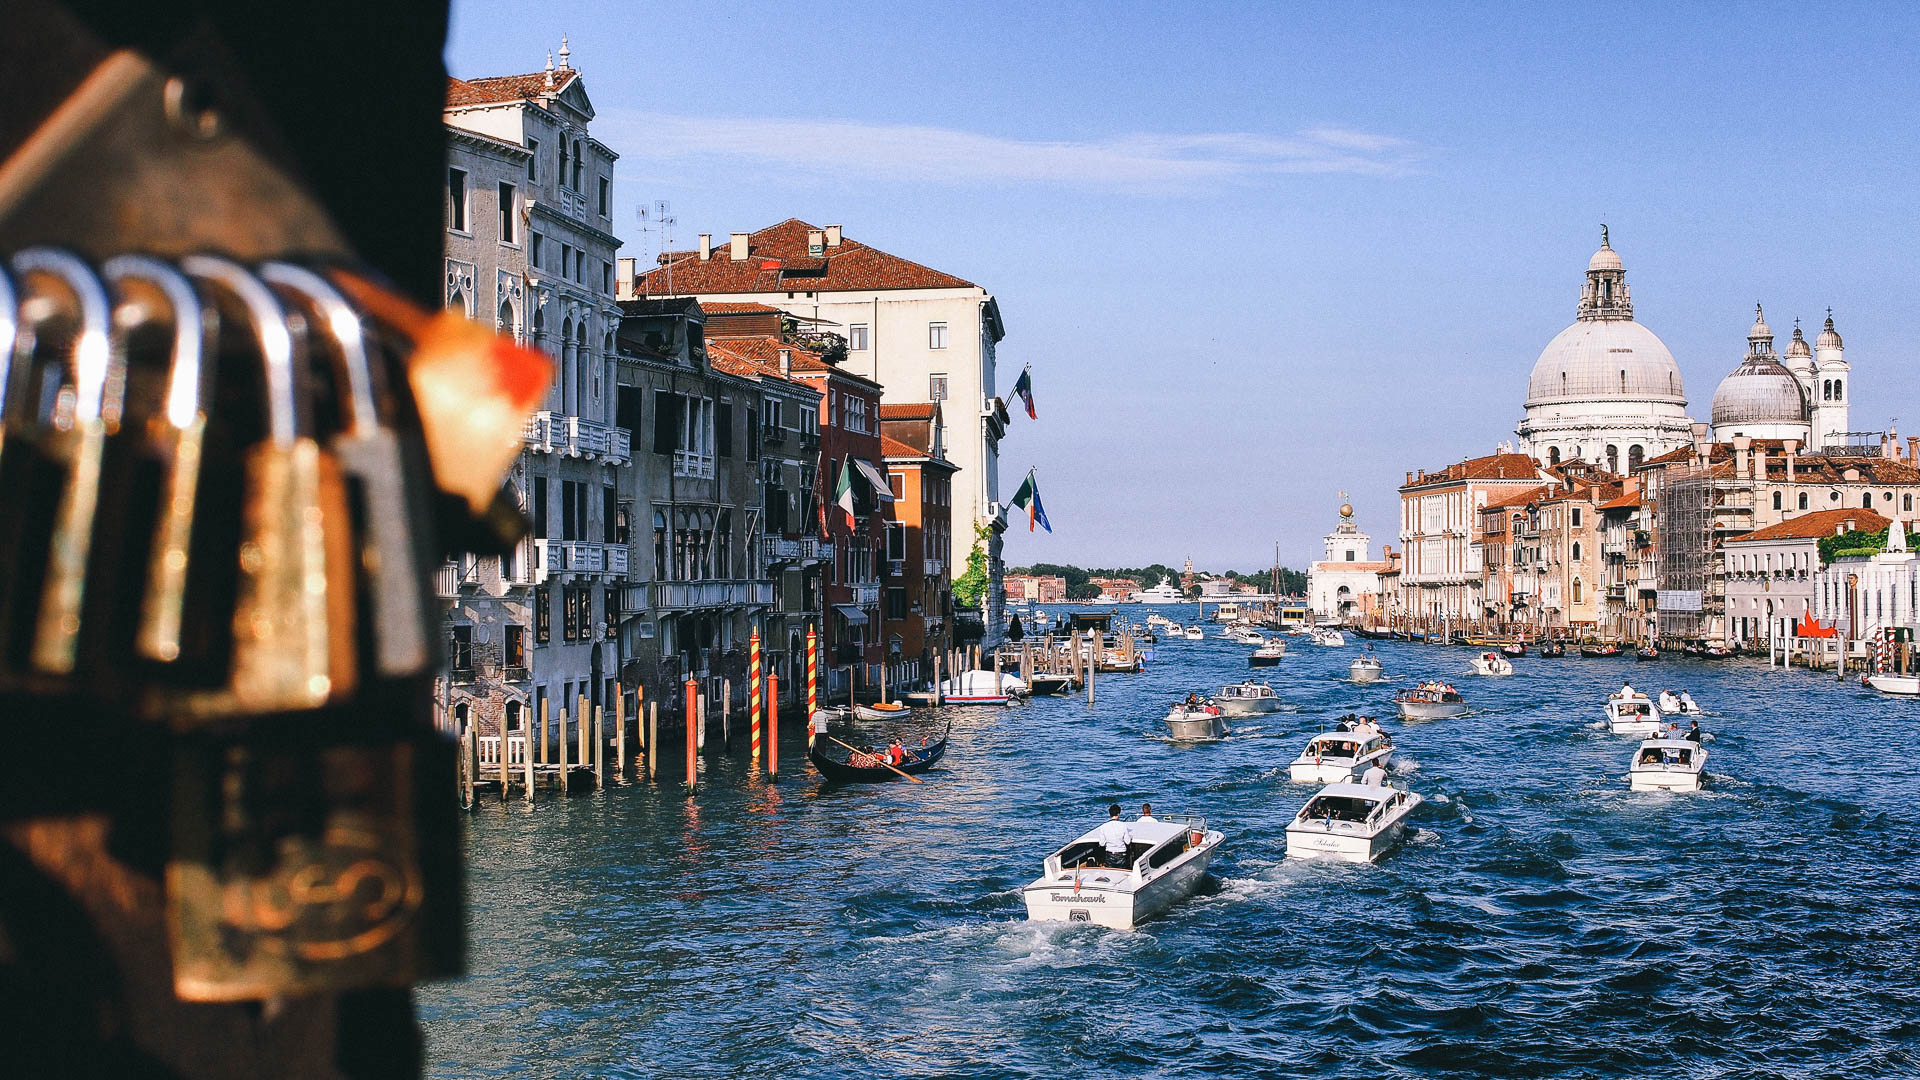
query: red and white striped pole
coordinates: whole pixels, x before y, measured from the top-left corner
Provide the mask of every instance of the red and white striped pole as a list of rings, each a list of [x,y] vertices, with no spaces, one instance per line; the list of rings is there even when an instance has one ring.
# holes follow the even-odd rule
[[[694,678],[688,678],[685,683],[687,785],[691,791],[695,785],[696,775],[696,737],[698,721],[697,697],[698,691],[698,683]]]
[[[751,738],[751,749],[750,770],[757,772],[760,765],[762,748],[761,645],[759,630],[755,627],[750,638],[750,662],[749,683]]]
[[[768,671],[768,752],[769,774],[777,779],[778,767],[778,722],[779,700],[779,679],[776,671]]]
[[[818,643],[815,626],[809,624],[806,637],[806,668],[808,717],[810,728],[810,747],[812,738],[811,731],[811,719],[818,710]]]

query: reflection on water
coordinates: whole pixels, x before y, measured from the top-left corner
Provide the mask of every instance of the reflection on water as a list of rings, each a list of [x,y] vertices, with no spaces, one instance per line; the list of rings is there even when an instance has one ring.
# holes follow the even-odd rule
[[[696,800],[667,782],[563,801],[483,806],[470,821],[472,976],[421,992],[435,1076],[1140,1076],[1880,1076],[1920,1074],[1920,982],[1916,938],[1920,707],[1821,677],[1739,662],[1520,659],[1510,679],[1468,676],[1469,650],[1380,643],[1387,678],[1364,687],[1346,679],[1358,649],[1295,645],[1269,677],[1289,705],[1205,746],[1168,743],[1162,718],[1173,699],[1245,677],[1247,648],[1214,637],[1162,643],[1147,674],[1101,677],[1096,708],[1077,698],[1044,699],[1006,710],[953,710],[952,751],[925,783],[825,788],[804,761],[804,732],[787,731],[778,782],[749,778],[744,752],[709,760]],[[1286,861],[1282,829],[1312,789],[1287,783],[1285,766],[1308,736],[1353,708],[1390,718],[1394,689],[1422,676],[1450,678],[1475,707],[1467,718],[1389,727],[1401,743],[1393,778],[1428,795],[1405,848],[1376,867]],[[1019,893],[1045,853],[1098,819],[1109,801],[1203,814],[1228,837],[1210,888],[1137,933],[1026,923]],[[1635,795],[1625,789],[1631,738],[1605,734],[1599,703],[1627,675],[1643,689],[1688,688],[1709,711],[1711,791]],[[855,742],[892,734],[885,725],[854,724]]]

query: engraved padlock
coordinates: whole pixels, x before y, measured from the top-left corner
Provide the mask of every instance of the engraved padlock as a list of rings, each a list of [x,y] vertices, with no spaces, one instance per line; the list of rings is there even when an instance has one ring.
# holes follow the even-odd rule
[[[168,665],[179,659],[207,425],[207,389],[215,368],[213,345],[218,328],[215,306],[203,304],[191,281],[167,262],[147,256],[123,254],[102,264],[102,275],[120,295],[121,308],[115,320],[150,323],[166,331],[164,379],[156,401],[143,416],[129,419],[143,424],[142,443],[159,471],[156,491],[129,495],[153,500],[151,512],[138,516],[153,529],[140,580],[130,594],[140,597],[131,647],[136,656]],[[129,342],[129,353],[138,350],[138,342]]]
[[[22,287],[18,339],[7,381],[25,378],[19,402],[8,400],[9,438],[0,462],[0,485],[11,495],[5,539],[0,541],[0,646],[10,667],[61,677],[72,672],[99,492],[99,472],[108,430],[118,422],[118,373],[110,331],[110,301],[104,286],[82,259],[55,248],[30,248],[16,253],[9,262]]]
[[[419,673],[428,665],[430,650],[423,554],[427,533],[425,487],[409,471],[394,422],[397,410],[384,374],[372,361],[379,344],[371,338],[359,312],[324,278],[303,266],[270,261],[258,267],[259,275],[305,316],[311,349],[323,356],[332,371],[340,428],[326,440],[345,477],[364,589],[357,596],[370,614],[372,666],[381,676],[396,677]]]
[[[316,708],[348,696],[356,685],[351,547],[344,489],[338,467],[311,434],[311,403],[304,385],[304,362],[295,352],[304,346],[271,290],[242,266],[220,257],[195,255],[180,261],[188,275],[236,300],[258,348],[265,402],[266,433],[242,453],[245,482],[234,611],[232,668],[227,695],[212,704],[215,711],[261,714]]]

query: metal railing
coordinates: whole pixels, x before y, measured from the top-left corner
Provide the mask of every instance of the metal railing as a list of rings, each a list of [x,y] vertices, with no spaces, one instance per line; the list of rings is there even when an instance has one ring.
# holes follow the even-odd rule
[[[771,604],[774,590],[771,582],[729,581],[690,581],[686,582],[654,582],[650,588],[652,608],[664,610],[686,610],[702,608]]]
[[[685,450],[675,450],[674,455],[674,475],[682,478],[710,479],[715,476],[715,462],[712,456]]]
[[[551,574],[556,572],[606,574],[624,578],[629,569],[629,550],[623,545],[586,541],[535,539],[534,544],[534,583],[542,582]]]
[[[625,429],[597,421],[543,410],[528,420],[523,432],[523,439],[531,450],[600,460],[609,465],[621,465],[631,461],[631,434]]]
[[[852,597],[852,603],[858,606],[869,606],[879,603],[881,585],[877,583],[865,583],[851,585]]]
[[[763,444],[770,445],[777,445],[785,443],[789,430],[783,426],[762,424],[761,437]]]

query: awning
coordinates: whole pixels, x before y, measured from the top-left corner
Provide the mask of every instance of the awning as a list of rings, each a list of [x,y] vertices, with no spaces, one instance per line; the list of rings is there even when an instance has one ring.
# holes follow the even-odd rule
[[[866,625],[868,621],[866,614],[858,607],[846,604],[839,604],[834,607],[846,620],[849,625]]]
[[[890,483],[886,476],[864,459],[853,458],[853,463],[873,487],[876,498],[882,501],[895,502]]]

